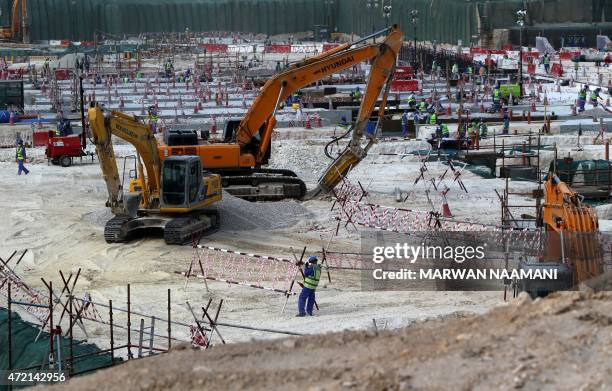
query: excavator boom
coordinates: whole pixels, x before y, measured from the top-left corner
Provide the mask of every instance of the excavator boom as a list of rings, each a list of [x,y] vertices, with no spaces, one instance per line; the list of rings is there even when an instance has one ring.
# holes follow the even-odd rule
[[[279,102],[283,102],[292,93],[317,81],[367,60],[374,59],[374,62],[360,111],[364,117],[369,117],[384,82],[392,72],[403,38],[402,32],[395,26],[372,35],[379,35],[389,32],[383,42],[353,47],[369,38],[367,37],[355,43],[344,45],[298,63],[294,64],[285,71],[276,75],[263,86],[259,95],[239,125],[235,134],[236,142],[242,147],[248,145],[259,132],[261,141],[257,152],[256,163],[261,164],[262,160],[266,153],[273,128],[270,124],[278,107]]]
[[[143,197],[144,205],[150,207],[153,201],[153,197],[159,197],[159,183],[160,162],[157,150],[158,146],[156,140],[148,127],[138,121],[135,117],[116,111],[111,112],[106,118],[101,108],[96,105],[88,110],[89,119],[95,144],[103,174],[109,194],[109,203],[115,214],[123,214],[122,195],[122,186],[117,167],[111,135],[115,135],[134,145],[139,156],[138,165],[138,173],[143,185]],[[146,174],[142,169],[141,159],[144,163]]]

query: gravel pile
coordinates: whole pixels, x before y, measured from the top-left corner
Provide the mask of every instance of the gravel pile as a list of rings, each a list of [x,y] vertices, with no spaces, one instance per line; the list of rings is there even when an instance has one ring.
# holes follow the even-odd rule
[[[240,231],[256,229],[263,230],[269,230],[287,228],[296,225],[302,220],[313,216],[308,209],[298,202],[294,201],[264,202],[251,202],[232,196],[224,191],[222,201],[216,205],[221,215],[221,230]]]

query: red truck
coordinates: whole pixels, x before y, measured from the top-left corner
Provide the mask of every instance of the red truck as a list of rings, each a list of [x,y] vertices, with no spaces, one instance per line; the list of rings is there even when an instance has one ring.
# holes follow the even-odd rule
[[[54,131],[49,131],[49,135],[45,153],[49,161],[56,165],[60,164],[63,168],[72,165],[74,156],[75,157],[91,156],[93,161],[93,154],[83,150],[82,145],[82,140],[80,135],[57,136]]]

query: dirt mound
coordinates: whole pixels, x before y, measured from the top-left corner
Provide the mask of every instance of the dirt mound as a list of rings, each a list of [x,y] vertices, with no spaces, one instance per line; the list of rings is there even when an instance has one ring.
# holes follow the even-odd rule
[[[216,205],[221,215],[221,230],[240,231],[257,229],[260,230],[269,230],[286,228],[294,226],[304,219],[312,216],[308,209],[300,203],[296,201],[262,202],[249,202],[224,192],[221,202]]]
[[[612,294],[574,292],[552,295],[548,298],[534,301],[523,295],[507,305],[478,316],[460,316],[420,322],[402,330],[378,332],[372,331],[348,332],[220,346],[207,351],[185,349],[149,359],[135,361],[88,376],[73,379],[67,389],[83,390],[118,389],[178,390],[195,389],[334,389],[503,389],[610,389],[612,365]]]

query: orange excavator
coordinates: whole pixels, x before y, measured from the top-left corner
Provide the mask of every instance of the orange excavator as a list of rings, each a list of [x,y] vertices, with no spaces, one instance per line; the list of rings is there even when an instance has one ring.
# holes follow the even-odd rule
[[[27,7],[27,0],[13,0],[11,7],[11,19],[10,17],[11,24],[8,26],[0,26],[0,38],[4,40],[16,41],[20,39],[26,44],[29,40],[29,29]]]
[[[221,175],[222,184],[226,191],[236,196],[252,200],[276,200],[284,198],[302,198],[306,193],[306,184],[291,170],[263,168],[270,159],[272,132],[277,122],[276,114],[286,98],[296,91],[313,83],[364,61],[372,61],[371,70],[358,115],[352,130],[352,137],[347,147],[325,172],[313,194],[330,191],[348,171],[363,159],[374,142],[372,137],[365,147],[361,147],[361,139],[368,120],[375,109],[379,96],[383,93],[379,109],[379,119],[383,116],[392,77],[394,73],[398,53],[403,41],[403,34],[396,25],[354,42],[344,44],[318,55],[293,64],[267,81],[242,121],[227,121],[222,142],[199,140],[195,137],[174,136],[169,131],[158,147],[161,161],[171,156],[190,155],[200,156],[204,169]],[[375,39],[386,34],[385,38],[379,43]]]
[[[552,268],[557,269],[557,281],[546,281],[524,280],[523,287],[532,297],[543,296],[551,292],[559,290],[575,289],[578,285],[602,274],[603,270],[603,253],[599,238],[599,228],[598,219],[592,207],[583,203],[583,197],[574,191],[554,173],[549,173],[548,178],[544,184],[544,202],[541,215],[541,224],[545,229],[544,253],[540,262],[522,262],[521,268]]]

